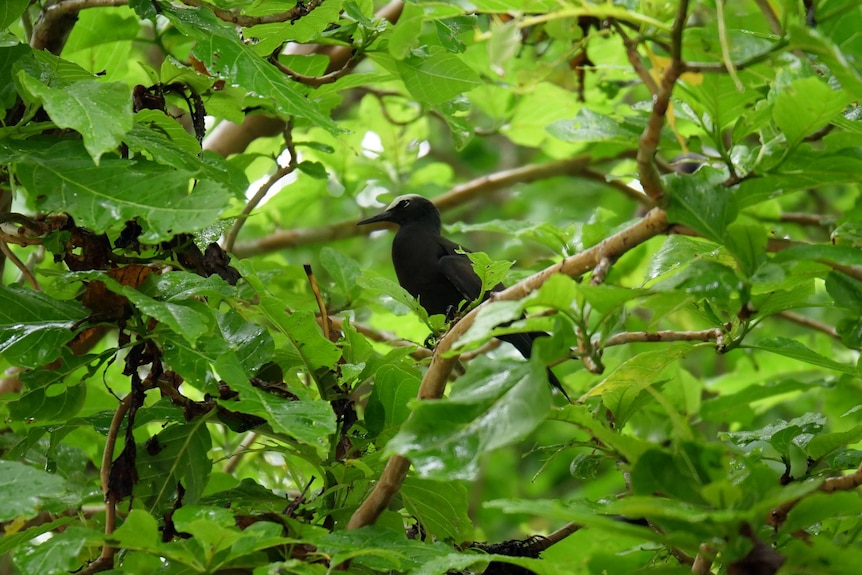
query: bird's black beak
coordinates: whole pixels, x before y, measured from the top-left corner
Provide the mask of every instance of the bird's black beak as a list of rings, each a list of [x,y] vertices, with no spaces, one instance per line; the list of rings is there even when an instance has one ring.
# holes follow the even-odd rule
[[[362,225],[374,223],[379,222],[387,222],[391,221],[391,210],[387,210],[374,216],[365,219],[358,222],[357,225]]]

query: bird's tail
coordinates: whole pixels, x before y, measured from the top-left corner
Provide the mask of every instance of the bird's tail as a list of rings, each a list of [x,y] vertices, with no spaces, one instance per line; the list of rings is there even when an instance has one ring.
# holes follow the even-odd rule
[[[549,334],[542,332],[529,332],[525,333],[508,334],[499,336],[500,339],[509,343],[515,347],[520,352],[523,357],[529,359],[532,354],[532,345],[536,338],[543,337],[547,337]],[[561,392],[568,402],[573,402],[564,389],[561,383],[549,367],[547,369],[548,379],[550,384]]]

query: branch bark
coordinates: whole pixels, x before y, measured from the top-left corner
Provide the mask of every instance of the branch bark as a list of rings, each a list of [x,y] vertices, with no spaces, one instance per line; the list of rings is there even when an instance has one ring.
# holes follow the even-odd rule
[[[475,198],[510,186],[517,183],[527,183],[559,176],[576,174],[586,169],[592,159],[587,154],[570,159],[542,164],[525,166],[481,177],[457,186],[433,201],[441,212],[455,207]],[[363,235],[367,235],[371,231],[384,228],[385,224],[356,227],[356,220],[349,220],[322,227],[282,230],[251,242],[238,242],[232,253],[241,258],[264,254],[283,249]]]

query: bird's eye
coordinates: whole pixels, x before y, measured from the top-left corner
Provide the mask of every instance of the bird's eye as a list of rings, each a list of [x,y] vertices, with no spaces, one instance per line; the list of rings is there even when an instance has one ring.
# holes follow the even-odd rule
[[[410,200],[409,199],[405,199],[400,202],[399,201],[398,207],[401,208],[405,208],[410,204]]]

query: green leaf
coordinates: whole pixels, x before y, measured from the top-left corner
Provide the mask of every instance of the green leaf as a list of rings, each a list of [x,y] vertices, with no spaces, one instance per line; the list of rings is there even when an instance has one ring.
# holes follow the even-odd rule
[[[1,504],[0,509],[0,521],[10,521],[18,517],[28,519],[36,516],[44,509],[49,506],[52,500],[64,497],[67,493],[66,481],[62,477],[39,470],[19,462],[0,460],[0,493],[5,494],[0,497]]]
[[[722,477],[727,473],[723,447],[716,445],[707,446],[692,442],[685,442],[672,452],[653,448],[640,456],[631,472],[632,489],[635,495],[649,495],[657,493],[698,505],[707,503],[702,493],[702,488],[714,480]]]
[[[809,385],[794,379],[788,379],[780,381],[770,381],[760,385],[751,385],[735,393],[723,394],[704,402],[700,412],[701,417],[705,420],[717,423],[745,421],[742,416],[750,414],[752,404],[760,400],[778,396],[785,394],[809,389]]]
[[[548,418],[569,423],[586,431],[610,449],[615,451],[623,458],[628,461],[636,461],[641,454],[649,448],[650,444],[646,441],[631,435],[623,434],[616,429],[611,429],[604,417],[600,420],[585,403],[568,406],[561,410],[553,411]]]
[[[803,138],[811,134],[841,114],[852,99],[846,92],[834,89],[817,77],[809,77],[796,80],[782,87],[776,96],[773,111],[773,119],[786,136],[788,148],[792,148],[799,144]]]
[[[453,344],[451,353],[454,354],[477,348],[493,337],[492,332],[496,327],[521,317],[523,310],[523,303],[519,301],[490,301],[481,307],[475,319],[466,332]]]
[[[643,131],[643,126],[635,122],[630,117],[611,117],[587,108],[581,108],[573,119],[558,120],[548,125],[546,129],[551,135],[565,142],[606,143],[622,144],[634,150]]]
[[[20,398],[9,403],[9,419],[20,421],[26,421],[32,425],[45,425],[62,421],[72,418],[83,408],[87,393],[87,387],[83,384],[71,385],[56,384],[24,392]]]
[[[472,479],[478,471],[480,457],[486,453],[522,438],[544,420],[549,410],[551,397],[544,366],[534,362],[492,361],[483,356],[473,361],[464,377],[459,378],[449,399],[415,401],[413,414],[387,446],[387,452],[408,456],[419,476],[432,479]]]
[[[700,239],[680,235],[670,235],[664,242],[658,252],[651,259],[643,281],[648,281],[683,267],[687,265],[706,254],[715,251],[715,245]]]
[[[726,74],[696,74],[698,83],[684,82],[679,83],[681,97],[696,111],[703,127],[710,135],[718,134],[739,120],[762,96],[760,92],[752,87],[740,90],[732,78]],[[705,43],[713,41],[711,37],[702,41]]]
[[[62,575],[82,568],[82,561],[79,557],[85,545],[92,540],[92,544],[97,544],[99,538],[97,533],[79,526],[69,526],[62,533],[54,534],[50,539],[36,546],[21,546],[13,554],[13,561],[23,573],[38,573],[42,575]]]
[[[751,344],[745,344],[741,347],[764,350],[810,364],[857,376],[859,375],[857,367],[851,364],[840,363],[815,352],[798,341],[782,337],[765,338]]]
[[[624,362],[599,383],[594,386],[581,397],[579,401],[584,401],[588,398],[601,396],[606,407],[614,413],[617,424],[621,430],[632,413],[637,403],[637,397],[643,390],[660,382],[666,368],[684,356],[692,349],[692,345],[677,344],[668,349],[640,353]]]
[[[426,325],[430,325],[428,314],[416,299],[397,283],[387,278],[381,277],[374,277],[360,276],[357,280],[357,284],[364,288],[385,294],[417,315]]]
[[[453,481],[437,481],[412,477],[408,477],[403,484],[400,491],[406,509],[419,520],[425,530],[439,540],[458,542],[470,540],[473,536],[473,526],[468,514],[469,500],[467,487],[463,482]]]
[[[852,516],[862,513],[862,501],[856,492],[837,492],[833,493],[814,493],[798,502],[791,510],[787,518],[787,522],[781,526],[784,533],[792,533],[798,530],[810,527],[833,518]]]
[[[58,301],[43,293],[15,286],[0,286],[0,353],[11,363],[18,366],[35,368],[54,360],[60,355],[61,348],[75,336],[74,326],[88,314],[81,304]]]
[[[201,175],[171,168],[143,160],[103,159],[98,167],[83,152],[79,143],[66,141],[41,152],[24,156],[17,169],[30,204],[35,210],[44,212],[63,211],[73,216],[76,223],[95,233],[101,233],[112,227],[118,227],[125,221],[138,218],[144,228],[141,241],[150,243],[168,239],[179,233],[197,231],[211,224],[225,208],[230,195],[224,182],[211,182],[207,185],[199,185],[189,192],[190,180]]]
[[[742,270],[748,277],[752,276],[766,257],[767,237],[766,231],[762,226],[735,222],[727,228],[726,246],[736,260]]]
[[[15,549],[23,546],[28,542],[42,535],[56,530],[75,521],[77,518],[69,517],[64,517],[45,523],[33,526],[23,530],[15,532],[10,524],[10,528],[0,540],[0,554],[4,555]]]
[[[282,115],[303,117],[334,134],[343,132],[330,117],[324,114],[294,86],[293,82],[244,44],[234,28],[220,20],[208,9],[179,8],[163,3],[161,13],[166,17],[186,35],[197,41],[192,53],[206,66],[209,72],[243,88],[269,103]]]
[[[833,297],[837,305],[858,313],[862,313],[862,282],[847,275],[836,271],[832,271],[826,276],[825,287],[829,295]]]
[[[7,0],[1,8],[0,6],[0,29],[4,29],[18,19],[29,6],[29,0]]]
[[[32,50],[25,44],[16,44],[8,47],[4,46],[0,46],[0,110],[7,110],[13,107],[18,95],[13,79],[18,77],[14,75],[17,68],[16,63],[25,56],[32,58],[31,54]]]
[[[857,266],[862,265],[862,250],[847,246],[838,246],[826,244],[810,244],[793,246],[779,252],[774,256],[773,261],[778,263],[783,262],[803,260],[807,259],[826,262]]]
[[[393,58],[397,60],[402,60],[407,57],[410,51],[419,45],[422,27],[424,20],[424,8],[418,4],[408,3],[404,6],[401,14],[396,23],[392,28],[389,38],[388,49]]]
[[[336,249],[327,246],[322,248],[319,255],[321,264],[342,292],[349,298],[355,298],[358,294],[358,290],[359,286],[357,281],[361,274],[361,268],[357,262]]]
[[[818,58],[828,66],[830,70],[841,83],[843,88],[857,99],[862,98],[862,74],[859,70],[857,63],[850,61],[842,50],[815,28],[792,23],[788,28],[790,39],[789,49],[798,50],[808,53],[816,54]]]
[[[500,77],[504,77],[510,64],[520,49],[522,40],[521,31],[516,20],[512,19],[506,22],[500,21],[492,21],[490,28],[490,37],[486,45],[490,69]]]
[[[727,228],[736,219],[738,211],[736,201],[732,192],[720,184],[725,176],[717,170],[705,166],[692,175],[671,174],[665,178],[666,186],[670,196],[667,211],[669,221],[689,226],[706,237],[718,243],[723,243],[727,235]]]
[[[369,427],[369,431],[383,440],[388,440],[407,419],[410,413],[408,405],[410,401],[417,397],[421,380],[416,373],[396,364],[385,364],[377,370],[374,376],[374,386],[366,408],[366,421]]]
[[[317,550],[331,557],[332,564],[340,564],[347,560],[371,570],[386,572],[406,572],[417,569],[435,557],[442,557],[452,552],[452,548],[437,542],[429,544],[413,540],[408,540],[402,532],[390,530],[377,526],[370,526],[352,530],[336,530],[316,540]]]
[[[808,456],[815,460],[819,460],[840,448],[849,445],[855,444],[862,440],[862,425],[857,425],[847,431],[821,434],[817,435],[808,442],[806,449]]]
[[[472,269],[482,281],[482,289],[480,298],[492,290],[505,279],[507,272],[515,262],[513,261],[496,261],[491,259],[486,253],[480,252],[463,252],[470,260]]]
[[[52,121],[59,127],[74,129],[82,135],[85,147],[97,166],[103,154],[117,148],[124,134],[133,128],[131,91],[125,83],[105,83],[94,80],[75,82],[61,88],[53,88],[22,71],[18,74],[22,85],[32,94],[41,100]]]
[[[209,309],[192,300],[183,305],[157,300],[143,293],[134,287],[123,285],[106,274],[98,272],[76,272],[67,276],[74,280],[82,279],[102,281],[111,292],[125,296],[143,314],[165,324],[176,334],[186,339],[193,347],[200,336],[209,331],[213,318],[209,313]]]
[[[421,56],[413,55],[403,60],[397,61],[394,65],[408,90],[415,98],[421,102],[432,105],[441,104],[481,84],[481,80],[474,70],[468,66],[457,56],[438,46],[429,46],[427,56]]]
[[[221,403],[225,408],[262,417],[267,421],[275,432],[285,434],[304,444],[312,446],[323,453],[329,444],[329,438],[336,430],[335,415],[329,402],[318,400],[304,400],[294,401],[260,389],[248,383],[239,384],[232,381],[232,388],[239,393],[239,401],[226,401]]]
[[[135,498],[140,497],[151,510],[163,510],[171,504],[171,500],[176,496],[177,482],[181,480],[185,491],[185,500],[188,504],[197,502],[204,490],[212,469],[212,462],[207,455],[212,446],[210,434],[203,417],[191,423],[180,425],[172,425],[148,440],[147,447],[138,447],[137,454],[138,483],[134,487]]]

